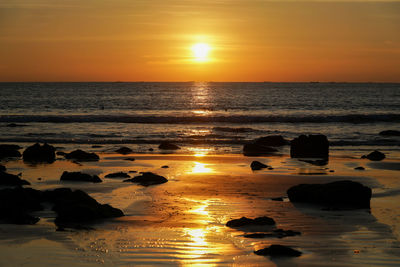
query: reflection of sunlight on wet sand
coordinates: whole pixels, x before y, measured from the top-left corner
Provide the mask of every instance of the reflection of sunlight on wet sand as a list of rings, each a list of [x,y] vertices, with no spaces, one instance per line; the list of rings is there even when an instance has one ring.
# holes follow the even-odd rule
[[[205,116],[213,113],[209,110],[193,110],[192,112],[196,115],[200,115]]]
[[[208,154],[211,149],[209,148],[194,148],[190,150],[193,152],[195,157],[203,157],[207,155],[208,155]]]
[[[189,173],[192,174],[197,174],[212,173],[214,172],[212,168],[206,167],[210,165],[211,164],[207,164],[198,162],[194,162],[193,161],[194,165],[192,169]]]

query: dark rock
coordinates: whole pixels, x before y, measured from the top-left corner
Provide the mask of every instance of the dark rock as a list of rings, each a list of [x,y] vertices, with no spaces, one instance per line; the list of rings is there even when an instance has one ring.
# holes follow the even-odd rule
[[[270,245],[272,246],[266,248],[255,251],[254,253],[258,255],[276,257],[296,257],[301,256],[302,253],[299,251],[286,246],[280,245]]]
[[[302,135],[296,138],[291,141],[290,154],[292,158],[329,158],[329,143],[327,137],[324,135],[313,135],[305,136],[307,135]]]
[[[167,142],[162,142],[159,146],[158,148],[164,150],[176,150],[180,149],[180,147],[174,144]]]
[[[168,182],[168,181],[165,177],[151,173],[152,172],[143,172],[142,175],[134,177],[135,178],[124,180],[124,182],[128,182],[139,183],[140,185],[147,186],[158,184],[160,184]]]
[[[92,148],[102,148],[104,146],[98,145],[92,145]]]
[[[128,154],[129,154],[133,152],[132,149],[131,149],[127,147],[122,147],[118,149],[114,152],[121,154],[125,154],[123,155]]]
[[[270,136],[262,137],[255,140],[255,144],[257,144],[265,146],[283,146],[288,144],[288,141],[283,138],[282,136],[278,135],[272,135]]]
[[[138,172],[134,170],[130,170],[129,173],[136,173]]]
[[[386,131],[382,131],[378,134],[380,135],[387,136],[400,136],[400,131],[394,130],[384,130]]]
[[[89,153],[79,149],[74,151],[73,151],[65,155],[65,158],[80,161],[97,161],[99,160],[99,156],[97,154],[93,153]]]
[[[96,175],[91,175],[79,172],[72,172],[64,171],[60,179],[62,181],[81,181],[88,182],[99,183],[103,181]]]
[[[367,155],[363,155],[362,158],[366,158],[372,161],[380,161],[384,159],[385,158],[385,154],[383,154],[383,153],[376,150]]]
[[[268,167],[268,166],[258,161],[253,161],[250,166],[252,170],[260,170]]]
[[[275,225],[275,221],[271,218],[267,217],[258,217],[254,219],[246,218],[247,217],[243,217],[239,219],[234,219],[227,222],[226,225],[227,226],[233,228],[238,228],[253,225]]]
[[[169,166],[165,165],[160,168],[169,168]]]
[[[278,151],[277,149],[259,144],[253,143],[248,143],[250,144],[245,144],[243,148],[243,154],[246,156],[257,156],[268,155],[270,154]]]
[[[275,168],[268,166],[270,167],[267,167],[268,170],[273,170]]]
[[[104,176],[106,178],[130,178],[130,177],[127,173],[121,172],[117,172],[115,173],[111,173]]]
[[[365,168],[361,166],[354,168],[356,170],[365,170]]]
[[[148,151],[154,151],[154,149],[153,148],[149,148]]]
[[[55,161],[55,149],[53,146],[49,145],[46,143],[41,146],[39,143],[37,143],[25,149],[23,153],[23,160],[27,162],[42,162],[51,163]]]
[[[244,237],[249,238],[260,238],[271,237],[282,238],[292,236],[301,235],[301,233],[296,231],[279,229],[276,229],[269,233],[256,233],[248,234],[244,235]]]
[[[57,153],[56,151],[56,155],[60,156],[64,156],[64,158],[67,154],[67,153],[62,151],[58,151]]]
[[[13,145],[3,144],[1,145],[0,146],[0,159],[4,158],[13,157],[21,157],[21,153],[18,150],[22,148],[17,145]]]
[[[299,160],[316,166],[324,166],[328,164],[328,160],[327,159],[324,159],[320,160]]]
[[[6,127],[11,127],[12,128],[19,127],[23,127],[28,126],[23,124],[9,123],[11,124],[7,124]]]
[[[135,161],[135,158],[129,157],[131,158],[126,158],[123,160],[131,161]]]
[[[283,201],[283,198],[281,197],[277,197],[279,198],[271,198],[271,200],[276,201]]]
[[[1,171],[4,172],[6,171],[6,167],[0,164],[0,173]]]
[[[370,208],[371,189],[357,182],[345,180],[346,181],[340,181],[324,184],[301,184],[290,188],[287,192],[289,198],[291,202],[303,202],[317,204],[340,209],[345,209]]]
[[[25,185],[29,185],[31,184],[27,181],[22,179],[16,175],[7,173],[8,172],[0,171],[0,185],[18,186]]]

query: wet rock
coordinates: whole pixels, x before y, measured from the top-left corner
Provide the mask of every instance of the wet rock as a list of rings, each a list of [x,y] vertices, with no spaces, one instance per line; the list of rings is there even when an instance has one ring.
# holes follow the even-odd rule
[[[254,219],[243,217],[239,219],[234,219],[227,222],[226,225],[228,227],[234,228],[238,228],[253,225],[275,225],[275,221],[271,218],[265,216],[263,217],[258,217]]]
[[[67,153],[62,151],[58,151],[57,153],[56,151],[56,155],[60,156],[64,156],[64,158],[67,154]]]
[[[271,200],[276,201],[283,201],[283,198],[281,197],[277,197],[279,198],[271,198]]]
[[[160,168],[169,168],[169,166],[165,165]]]
[[[55,148],[52,146],[45,143],[41,145],[37,143],[31,146],[30,146],[24,150],[23,155],[23,160],[27,162],[40,162],[51,163],[55,161]]]
[[[258,161],[253,161],[250,166],[252,170],[260,170],[268,167],[268,166]]]
[[[378,134],[380,135],[387,136],[400,136],[400,131],[396,130],[384,130],[386,131],[382,131]]]
[[[283,146],[288,144],[288,141],[283,138],[282,136],[278,135],[272,135],[270,136],[262,137],[255,140],[255,144],[257,144],[265,146],[272,146],[274,147],[279,146]]]
[[[137,171],[135,170],[130,170],[129,173],[137,173]]]
[[[291,141],[290,154],[292,158],[329,158],[329,143],[327,137],[324,135],[302,135],[296,138]]]
[[[158,148],[162,150],[176,150],[180,149],[180,147],[174,144],[167,142],[162,142],[159,146]]]
[[[104,176],[106,178],[130,178],[130,177],[127,173],[121,172],[117,172],[115,173],[111,173]]]
[[[299,251],[286,246],[280,245],[271,245],[269,247],[255,251],[254,253],[258,255],[276,257],[297,257],[301,256],[302,253]]]
[[[16,186],[29,185],[31,184],[27,181],[22,179],[18,176],[13,174],[10,174],[4,171],[0,171],[0,185]]]
[[[158,184],[160,184],[168,182],[168,181],[165,177],[149,172],[144,172],[139,176],[137,176],[131,179],[124,180],[124,182],[128,182],[139,183],[140,185],[147,186]]]
[[[149,148],[148,151],[154,151],[154,149],[153,148]]]
[[[89,153],[79,149],[74,151],[73,151],[65,155],[65,158],[80,161],[97,161],[99,160],[99,156],[97,154],[93,153]]]
[[[102,148],[104,146],[98,145],[92,145],[92,148]]]
[[[353,168],[356,170],[365,170],[365,168],[361,166]]]
[[[18,150],[22,148],[17,145],[0,144],[0,159],[4,158],[15,157],[21,157],[21,153]]]
[[[129,157],[131,158],[126,158],[123,160],[131,161],[135,161],[135,158]]]
[[[88,182],[99,183],[103,181],[96,175],[91,175],[79,172],[72,172],[64,171],[60,179],[62,181],[79,181]]]
[[[360,158],[366,158],[372,161],[380,161],[384,159],[385,158],[385,154],[383,154],[383,153],[376,150],[367,155],[364,155]]]
[[[248,143],[250,144],[245,144],[243,147],[243,154],[246,156],[257,156],[268,155],[270,154],[278,151],[277,149],[259,144],[253,143]]]
[[[292,236],[301,235],[301,233],[296,231],[279,229],[276,229],[271,232],[267,233],[253,233],[244,235],[244,237],[249,238],[264,238],[269,237],[282,238]]]
[[[363,208],[370,209],[371,189],[357,182],[345,180],[324,184],[302,184],[291,187],[287,192],[290,202],[301,202],[310,203],[327,206],[331,208],[340,209],[354,209]]]
[[[132,149],[131,149],[127,147],[122,147],[118,149],[114,152],[125,155],[128,154],[132,153],[133,152]]]

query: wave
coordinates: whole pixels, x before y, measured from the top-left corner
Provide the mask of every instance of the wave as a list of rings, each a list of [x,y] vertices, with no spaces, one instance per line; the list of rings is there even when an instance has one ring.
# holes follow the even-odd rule
[[[165,124],[186,124],[209,123],[329,123],[333,122],[354,123],[396,122],[400,122],[400,114],[396,113],[390,113],[386,114],[358,114],[336,115],[306,115],[302,116],[280,115],[257,116],[241,115],[236,115],[224,116],[220,115],[198,116],[146,116],[124,115],[0,115],[0,122],[9,123],[85,123],[97,122],[124,123]]]

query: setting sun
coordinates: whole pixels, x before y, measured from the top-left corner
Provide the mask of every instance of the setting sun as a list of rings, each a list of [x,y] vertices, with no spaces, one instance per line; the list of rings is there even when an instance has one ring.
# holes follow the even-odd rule
[[[196,61],[207,61],[208,59],[208,55],[210,50],[210,46],[208,44],[204,43],[196,43],[198,44],[194,44],[192,47],[193,56]]]

